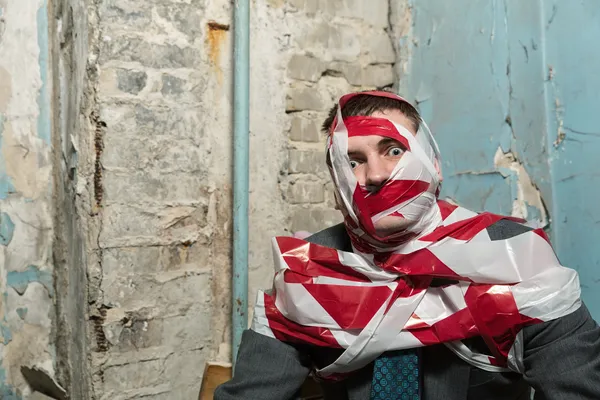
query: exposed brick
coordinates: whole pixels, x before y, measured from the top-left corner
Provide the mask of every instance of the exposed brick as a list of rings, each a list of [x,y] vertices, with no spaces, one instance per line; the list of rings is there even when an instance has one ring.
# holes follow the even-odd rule
[[[302,11],[308,14],[315,14],[319,11],[321,7],[320,2],[321,0],[289,0],[289,4],[291,5],[300,11]]]
[[[323,114],[322,120],[328,115],[330,108],[336,104],[339,98],[343,95],[353,91],[357,91],[357,88],[348,83],[346,79],[342,76],[325,76],[319,81],[318,85],[321,85],[327,88],[326,89],[328,94],[326,111],[328,112]]]
[[[360,0],[344,0],[342,5],[335,1],[327,0],[321,0],[329,6],[328,12],[333,15],[358,19],[376,27],[384,28],[388,26],[388,22],[389,0],[372,0],[368,1]]]
[[[396,56],[390,36],[383,30],[377,30],[363,38],[363,47],[370,64],[393,64],[396,60]]]
[[[113,366],[107,367],[103,374],[104,385],[112,390],[125,390],[135,388],[141,388],[147,386],[156,385],[169,379],[164,373],[163,360],[158,359]]]
[[[290,59],[288,66],[288,76],[293,79],[304,80],[314,82],[318,80],[325,69],[325,64],[320,60],[314,57],[295,54]]]
[[[117,140],[109,138],[111,134],[115,137],[123,137],[123,140],[131,140],[132,135],[146,140],[152,137],[160,137],[170,141],[180,138],[188,138],[198,141],[204,137],[204,123],[201,118],[204,114],[197,106],[175,107],[162,105],[149,105],[141,103],[135,104],[103,104],[100,112],[101,118],[107,125],[106,132],[107,140]],[[114,147],[105,142],[105,153],[110,151],[109,147]],[[113,142],[118,147],[124,143]],[[103,162],[106,155],[103,153]]]
[[[139,349],[159,346],[163,344],[163,333],[164,321],[158,318],[154,319],[145,319],[137,316],[133,312],[133,315],[129,315],[125,321],[119,321],[120,324],[124,323],[115,347],[120,351],[130,351]]]
[[[101,300],[109,307],[121,308],[126,318],[111,318],[103,325],[112,344],[105,355],[107,363],[92,372],[105,378],[94,387],[96,398],[165,400],[197,397],[206,359],[226,360],[229,351],[221,348],[227,321],[225,296],[229,280],[223,270],[229,249],[227,233],[230,216],[226,198],[220,198],[214,211],[207,198],[218,194],[230,180],[226,167],[230,138],[228,86],[216,78],[230,71],[223,42],[207,40],[207,22],[211,19],[228,25],[229,4],[205,10],[206,0],[113,0],[98,2],[101,38],[98,65],[105,78],[101,74],[97,93],[101,121],[106,124],[102,137],[103,196],[99,237],[93,237],[93,246],[100,245]],[[357,0],[276,0],[256,8],[262,59],[273,59],[252,76],[272,101],[259,94],[254,100],[270,103],[255,118],[266,137],[280,135],[276,145],[286,145],[280,129],[290,122],[289,137],[299,149],[288,150],[288,172],[294,176],[281,176],[288,206],[281,204],[281,193],[276,190],[276,176],[285,160],[285,152],[269,163],[272,175],[257,177],[254,207],[267,216],[255,224],[256,232],[275,234],[288,229],[316,231],[341,221],[341,213],[326,206],[332,205],[332,188],[328,180],[324,153],[320,146],[307,144],[325,142],[319,127],[337,95],[363,87],[386,86],[393,82],[392,62],[380,61],[395,55],[383,28],[387,27],[388,0],[373,0],[370,4]],[[268,241],[254,247],[253,279],[271,268],[263,262],[269,248]],[[272,120],[273,129],[259,121],[275,114],[284,96],[287,115]],[[350,66],[338,73],[324,73],[335,60]],[[206,52],[209,43],[225,63],[212,63]],[[288,77],[290,87],[284,94],[274,89]],[[284,31],[264,30],[264,26],[284,26]],[[207,186],[222,188],[214,194],[207,193]],[[129,73],[146,72],[147,78]],[[273,24],[272,18],[286,18]]]
[[[178,4],[162,4],[156,7],[156,11],[159,16],[172,24],[179,31],[186,34],[192,39],[201,35],[203,18],[205,14],[203,7],[206,0],[195,0],[186,4],[182,2]]]
[[[100,3],[99,11],[103,25],[119,30],[126,26],[128,31],[142,31],[148,33],[160,34],[165,30],[159,22],[166,22],[173,26],[177,31],[185,34],[192,38],[201,34],[205,0],[182,1],[149,0],[141,2],[134,0],[122,0],[118,1],[108,1]],[[153,18],[153,11],[160,18]]]
[[[324,135],[321,134],[319,125],[314,118],[307,118],[298,116],[294,116],[291,122],[290,139],[294,141],[313,142],[319,142],[324,140]]]
[[[195,309],[190,311],[183,315],[175,316],[164,319],[162,335],[164,344],[183,350],[197,348],[201,345],[210,341],[212,327],[205,309]]]
[[[103,155],[103,167],[108,168],[123,168],[141,171],[152,169],[156,169],[168,174],[175,171],[188,172],[198,175],[199,171],[208,167],[209,158],[205,156],[208,149],[189,140],[178,140],[167,135],[154,138],[135,137],[121,136],[109,129],[104,142],[105,148]]]
[[[308,203],[320,203],[324,201],[324,192],[323,183],[317,180],[313,181],[301,181],[291,182],[287,191],[287,199],[291,204]]]
[[[183,316],[189,314],[189,318],[199,318],[205,326],[210,327],[210,313],[206,313],[210,308],[209,302],[211,298],[210,290],[204,290],[210,287],[211,277],[206,273],[195,274],[191,272],[169,273],[164,273],[153,276],[145,275],[135,276],[122,273],[116,274],[104,274],[103,278],[104,294],[104,303],[130,311],[145,309],[152,310],[152,318]],[[163,324],[163,328],[169,332],[173,331],[172,327]],[[164,331],[163,337],[168,343],[175,344],[170,338],[164,338]],[[197,340],[201,343],[207,339],[198,336]]]
[[[117,83],[118,89],[124,92],[136,95],[146,86],[147,79],[147,75],[144,71],[121,69],[117,69],[116,73],[117,75]]]
[[[143,315],[150,313],[144,309],[140,311],[127,312],[122,320],[111,323],[105,330],[114,350],[122,352],[138,350],[144,348],[163,346],[168,346],[183,351],[204,346],[211,336],[211,325],[205,308],[188,310],[185,315],[162,318]],[[110,326],[117,328],[112,330],[119,336],[111,338]]]
[[[323,152],[298,150],[289,150],[289,173],[317,173],[325,171],[325,157]]]
[[[110,60],[114,60],[138,62],[145,66],[155,68],[193,68],[197,65],[202,62],[201,50],[194,46],[182,47],[172,44],[161,44],[149,43],[138,37],[116,36],[104,41],[100,53],[99,62],[101,66]]]
[[[324,109],[325,105],[325,100],[319,91],[316,88],[300,86],[302,87],[293,87],[288,89],[286,100],[286,111],[299,111],[310,110],[319,111]]]
[[[308,27],[301,24],[294,26],[296,39],[298,43],[298,47],[311,52],[321,53],[334,60],[350,62],[355,62],[358,58],[361,52],[361,31],[355,28],[356,26],[337,23],[333,24],[329,21],[322,21]]]
[[[332,63],[331,69],[339,71],[343,74],[350,84],[358,86],[377,87],[385,87],[394,84],[395,77],[394,75],[393,64],[383,64],[369,65],[364,67],[354,63]]]
[[[199,268],[203,268],[199,261],[206,260],[209,256],[209,250],[206,246],[199,244],[178,244],[169,246],[128,247],[105,249],[102,253],[103,272],[108,276],[116,276],[120,274],[131,274],[135,276],[146,275],[152,275],[163,272],[176,271],[189,268],[195,265]]]
[[[204,366],[208,351],[201,349],[197,349],[193,351],[181,352],[171,355],[165,362],[165,375],[175,377],[176,381],[182,383],[197,383],[201,382],[201,378],[204,371],[198,366]],[[196,398],[198,392],[191,398]],[[187,397],[176,397],[183,399]]]
[[[361,85],[366,86],[383,87],[390,86],[395,84],[395,76],[393,66],[392,64],[379,64],[375,65],[370,65],[365,68],[363,73]]]
[[[298,208],[292,212],[291,226],[291,230],[295,232],[304,230],[313,233],[317,232],[321,230],[339,223],[343,221],[342,215],[340,211],[334,209],[306,208]]]
[[[179,78],[166,74],[162,74],[162,87],[161,92],[163,95],[180,94],[183,92],[183,88],[185,81]]]
[[[151,171],[144,172],[126,173],[110,171],[104,171],[104,200],[106,204],[119,203],[133,204],[140,203],[193,203],[204,197],[206,193],[206,174],[174,173],[163,173]]]
[[[134,0],[122,0],[118,1],[109,1],[100,3],[99,12],[103,23],[109,26],[120,27],[127,26],[133,30],[139,30],[141,31],[148,28],[152,23],[152,8],[141,2]]]
[[[180,72],[177,75],[165,73],[161,74],[161,78],[160,89],[162,96],[166,99],[176,101],[179,107],[182,103],[196,103],[200,104],[207,87],[207,78],[205,74],[202,74],[195,71],[189,72]]]
[[[108,247],[134,245],[186,242],[200,239],[200,230],[206,223],[206,206],[181,206],[177,207],[159,206],[138,206],[114,204],[104,207],[104,227],[100,239],[100,244]]]

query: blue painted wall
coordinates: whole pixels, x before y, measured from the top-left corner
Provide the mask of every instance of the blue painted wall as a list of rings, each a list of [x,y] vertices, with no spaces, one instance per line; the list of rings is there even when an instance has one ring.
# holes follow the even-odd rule
[[[499,148],[522,164],[544,201],[543,207],[527,206],[528,218],[538,219],[548,212],[552,239],[562,263],[579,271],[584,299],[596,319],[600,319],[600,211],[596,205],[600,196],[600,169],[596,160],[600,149],[600,55],[592,44],[600,39],[600,4],[593,0],[563,2],[544,0],[459,0],[451,2],[439,0],[412,0],[413,33],[402,41],[411,55],[407,73],[400,81],[401,92],[416,102],[438,139],[444,158],[445,183],[443,195],[451,197],[471,209],[510,214],[522,180],[509,171],[496,169],[494,156]]]

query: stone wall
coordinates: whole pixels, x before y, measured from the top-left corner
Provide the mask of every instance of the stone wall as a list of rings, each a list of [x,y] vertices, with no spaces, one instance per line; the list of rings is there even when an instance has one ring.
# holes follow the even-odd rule
[[[42,367],[44,374],[57,379],[73,399],[184,399],[197,397],[205,361],[230,361],[232,78],[232,2],[220,0],[67,0],[11,2],[0,0],[0,128],[2,132],[0,242],[3,258],[0,281],[5,300],[0,307],[3,362],[0,372],[0,389],[25,399],[32,390],[19,371],[22,365]],[[324,161],[324,136],[318,129],[337,98],[346,91],[391,87],[396,79],[396,59],[388,0],[268,0],[253,2],[251,19],[250,224],[250,309],[258,289],[272,285],[271,237],[303,230],[314,232],[341,220],[333,207],[332,191]]]
[[[232,24],[230,2],[203,0],[104,1],[93,4],[89,24],[94,27],[90,58],[96,71],[95,107],[91,111],[95,144],[95,170],[85,178],[94,195],[90,226],[98,228],[89,241],[97,258],[89,261],[90,325],[94,391],[96,398],[193,398],[197,393],[206,360],[229,361],[231,198],[231,116]],[[269,287],[272,276],[270,237],[300,230],[316,231],[341,220],[334,209],[323,153],[324,137],[317,129],[338,96],[351,90],[391,86],[395,81],[394,65],[396,57],[390,36],[388,1],[269,1],[252,4],[251,31],[250,302],[252,307],[257,288]]]
[[[377,88],[390,88],[395,82],[394,67],[396,56],[390,33],[389,8],[388,0],[379,0],[368,2],[355,0],[343,1],[325,1],[295,0],[288,3],[286,13],[291,29],[290,39],[294,45],[290,52],[287,69],[285,110],[288,116],[289,140],[288,161],[281,187],[284,197],[290,206],[289,210],[291,231],[304,230],[314,232],[341,221],[340,213],[334,209],[333,193],[324,157],[324,134],[320,132],[322,123],[340,95],[353,91]]]
[[[212,293],[227,293],[227,288],[215,288],[218,282],[228,282],[229,258],[228,251],[230,195],[229,151],[230,137],[230,70],[226,62],[230,49],[229,11],[225,3],[216,4],[198,0],[187,1],[163,0],[96,1],[90,12],[90,25],[96,27],[90,38],[95,82],[95,104],[91,111],[95,144],[94,171],[87,179],[94,192],[92,223],[97,228],[90,244],[96,249],[96,259],[89,263],[90,324],[94,394],[96,398],[116,399],[145,398],[193,398],[197,395],[205,361],[214,354],[213,336],[213,304],[218,301]],[[213,271],[223,271],[223,280],[213,278]]]

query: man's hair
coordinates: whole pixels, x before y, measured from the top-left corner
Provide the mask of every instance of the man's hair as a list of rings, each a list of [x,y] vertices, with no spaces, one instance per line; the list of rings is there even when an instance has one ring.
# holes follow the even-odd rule
[[[415,131],[418,131],[421,120],[419,113],[412,105],[407,102],[397,99],[366,94],[359,94],[350,99],[342,108],[342,118],[353,116],[369,116],[376,112],[383,112],[391,110],[397,110],[409,119],[413,124]],[[337,104],[331,108],[327,118],[322,125],[323,132],[329,134],[333,123],[337,114]]]

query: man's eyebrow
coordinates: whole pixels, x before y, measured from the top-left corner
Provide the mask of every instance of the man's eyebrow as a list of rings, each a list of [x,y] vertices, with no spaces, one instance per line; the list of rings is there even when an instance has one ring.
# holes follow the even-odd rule
[[[351,151],[349,150],[347,154],[348,154],[349,157],[356,157],[361,155],[363,153],[359,151]]]
[[[384,138],[379,141],[377,146],[379,150],[383,150],[388,148],[389,146],[394,145],[403,148],[401,149],[405,149],[405,147],[402,143],[397,140],[390,138]]]

